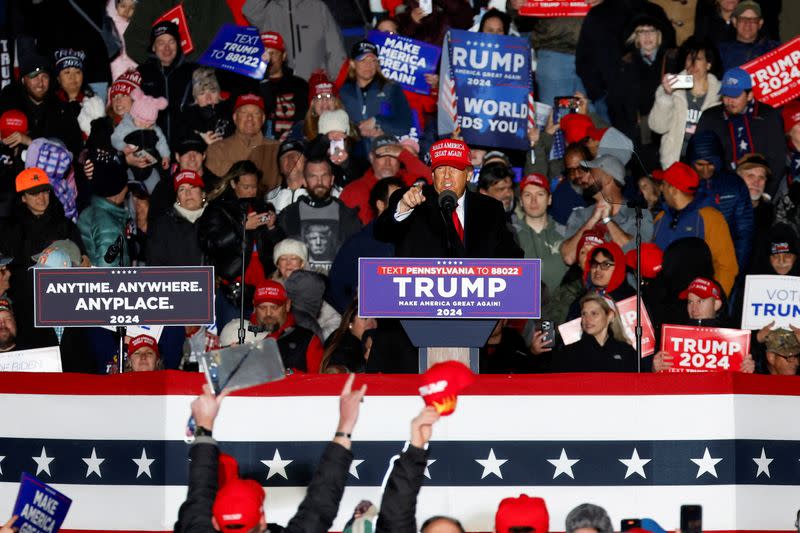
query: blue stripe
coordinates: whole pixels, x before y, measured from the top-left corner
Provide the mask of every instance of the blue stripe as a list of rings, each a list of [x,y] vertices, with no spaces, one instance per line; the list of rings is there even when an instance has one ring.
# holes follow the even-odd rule
[[[431,480],[425,479],[426,486],[496,486],[519,485],[566,486],[625,486],[754,484],[759,485],[800,485],[800,441],[722,440],[683,440],[678,441],[457,441],[437,441],[430,445],[430,459],[437,459],[430,467]],[[1,470],[0,481],[18,481],[22,471],[36,474],[36,464],[31,457],[39,456],[44,445],[49,457],[55,457],[50,466],[51,477],[43,472],[38,477],[48,483],[111,485],[186,485],[188,470],[188,445],[179,441],[147,441],[24,439],[0,438]],[[307,486],[327,442],[235,442],[221,444],[221,449],[237,458],[243,476],[256,479],[266,486]],[[348,484],[354,486],[379,486],[391,457],[401,450],[402,442],[374,441],[353,443],[354,458],[365,460],[358,467],[359,479],[348,475]],[[559,458],[563,447],[570,459],[581,460],[573,466],[574,480],[563,474],[553,480],[555,467],[546,460]],[[491,448],[498,459],[508,460],[501,468],[503,480],[492,474],[481,480],[483,468],[475,459],[486,459]],[[618,459],[630,459],[634,446],[641,458],[652,460],[643,467],[647,480],[635,474],[625,479],[626,467]],[[268,468],[260,462],[272,459],[277,447],[283,460],[293,460],[286,468],[288,481],[277,475],[267,480]],[[697,478],[698,468],[690,459],[703,457],[706,446],[713,458],[723,458],[716,466],[717,479],[707,473]],[[86,478],[87,467],[82,458],[89,458],[93,449],[105,460],[100,466],[102,479],[93,474]],[[148,458],[155,459],[150,468],[152,479],[143,474],[137,479],[137,466],[132,460],[141,456],[143,446]],[[757,466],[753,459],[761,456],[762,446],[773,461],[769,466],[771,478],[763,474],[756,479]]]

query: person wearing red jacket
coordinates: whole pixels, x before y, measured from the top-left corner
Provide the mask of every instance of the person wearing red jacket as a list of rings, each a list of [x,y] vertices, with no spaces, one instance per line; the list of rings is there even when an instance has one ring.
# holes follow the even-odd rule
[[[394,176],[400,177],[407,186],[411,186],[419,179],[423,179],[430,184],[431,176],[430,168],[408,149],[403,147],[396,137],[390,136],[382,136],[375,139],[372,151],[369,156],[371,166],[362,177],[345,186],[339,198],[345,205],[357,210],[359,218],[364,225],[368,224],[374,217],[374,213],[369,204],[369,196],[371,188],[381,179]]]

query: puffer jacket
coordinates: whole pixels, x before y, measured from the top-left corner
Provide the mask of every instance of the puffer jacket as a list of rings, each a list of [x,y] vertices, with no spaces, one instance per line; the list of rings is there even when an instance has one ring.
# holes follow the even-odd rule
[[[576,49],[581,26],[583,22],[583,17],[556,17],[554,18],[533,18],[530,38],[532,46],[537,50],[548,50],[575,55]],[[527,17],[519,17],[526,19]]]
[[[722,213],[728,225],[734,245],[737,261],[741,268],[748,265],[755,229],[754,213],[748,189],[743,180],[737,175],[726,171],[723,161],[724,153],[722,146],[716,135],[709,131],[704,131],[694,136],[690,141],[686,154],[690,165],[699,160],[708,161],[715,166],[715,174],[709,179],[701,179],[698,194],[699,198]]]
[[[231,189],[210,203],[196,223],[198,227],[198,235],[200,247],[214,266],[216,275],[226,281],[232,281],[240,276],[242,265],[242,219],[246,206],[237,199]],[[246,232],[246,250],[251,251],[254,245],[258,253],[258,257],[264,269],[264,276],[268,278],[275,269],[272,255],[275,244],[283,238],[283,232],[277,227],[271,232],[264,226]],[[267,208],[259,201],[254,198],[253,209],[262,214]],[[245,253],[245,269],[249,264],[252,253]]]
[[[662,135],[660,149],[660,161],[663,168],[667,168],[673,163],[680,160],[686,126],[688,107],[686,90],[676,90],[670,95],[666,94],[663,87],[659,85],[656,90],[654,103],[648,118],[648,125],[654,132]],[[701,107],[701,112],[720,103],[719,91],[721,82],[712,74],[708,73],[708,91]],[[680,74],[685,75],[687,71],[683,70]]]
[[[121,266],[130,266],[130,261],[126,236],[126,228],[129,217],[127,209],[113,204],[104,198],[94,196],[91,201],[89,207],[82,212],[78,219],[78,225],[87,253],[92,265],[100,267]],[[105,257],[110,247],[116,244],[120,244],[121,248],[112,261],[107,262]]]
[[[203,252],[200,246],[198,235],[198,221],[192,223],[174,208],[155,219],[148,229],[148,235],[146,251],[147,264],[157,266],[203,265],[205,261]]]
[[[410,107],[400,85],[390,80],[383,83],[376,79],[367,86],[366,93],[356,85],[355,81],[348,81],[342,88],[339,95],[350,118],[356,124],[364,120],[375,117],[377,125],[388,135],[402,136],[408,134],[412,125],[412,116]]]

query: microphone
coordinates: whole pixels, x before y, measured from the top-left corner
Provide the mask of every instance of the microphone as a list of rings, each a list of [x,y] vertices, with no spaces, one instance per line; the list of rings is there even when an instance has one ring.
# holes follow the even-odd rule
[[[453,191],[448,189],[440,193],[438,197],[438,202],[441,209],[445,212],[449,214],[456,210],[457,204],[457,199],[456,195]]]

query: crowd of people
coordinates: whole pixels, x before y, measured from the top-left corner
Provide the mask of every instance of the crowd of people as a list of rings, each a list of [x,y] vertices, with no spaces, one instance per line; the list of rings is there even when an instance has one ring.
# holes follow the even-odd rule
[[[435,0],[429,14],[415,0],[383,1],[384,12],[372,12],[374,28],[441,46],[448,28],[523,36],[532,46],[536,101],[552,104],[566,96],[568,110],[527,131],[530,151],[466,144],[454,134],[437,132],[439,75],[426,75],[430,95],[411,93],[381,73],[379,45],[362,38],[346,47],[341,28],[350,15],[319,0],[292,2],[248,0],[240,7],[183,5],[195,48],[185,53],[178,25],[159,17],[172,3],[111,0],[101,9],[45,0],[10,4],[19,75],[0,95],[0,352],[58,345],[64,371],[106,373],[124,370],[197,369],[196,353],[238,342],[243,307],[247,339],[276,338],[286,367],[300,372],[418,372],[418,354],[397,320],[359,317],[357,261],[361,257],[541,258],[542,265],[542,320],[500,320],[480,353],[481,373],[637,371],[637,354],[620,321],[616,303],[635,294],[637,202],[641,207],[642,300],[658,336],[663,323],[735,328],[741,318],[744,282],[748,274],[797,275],[800,221],[800,100],[776,109],[755,100],[751,79],[741,65],[779,46],[779,0],[691,0],[692,9],[657,0],[590,0],[586,17],[527,18],[519,13],[522,1]],[[101,328],[34,328],[32,267],[215,266],[215,325],[164,328],[158,336],[127,338],[127,358],[119,354],[117,333]],[[196,63],[220,26],[235,20],[258,26],[268,67],[260,81]],[[767,327],[754,333],[751,351],[738,370],[768,374],[797,374],[800,331]],[[543,323],[557,327],[578,317],[582,333],[579,342],[549,341]],[[669,354],[658,352],[642,361],[644,370],[664,371],[674,364]],[[437,199],[449,190],[456,196],[452,216],[443,217]]]

